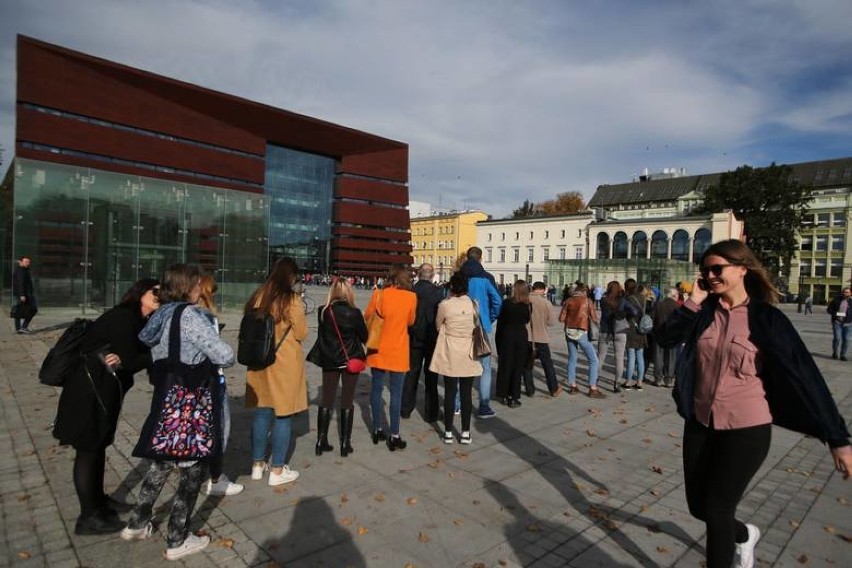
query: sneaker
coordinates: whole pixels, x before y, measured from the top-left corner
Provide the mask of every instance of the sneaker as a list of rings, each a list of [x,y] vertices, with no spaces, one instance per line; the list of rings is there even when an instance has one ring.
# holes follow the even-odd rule
[[[176,560],[189,555],[202,551],[210,542],[210,537],[206,535],[198,537],[190,532],[182,544],[172,548],[168,548],[166,552],[166,560]]]
[[[264,462],[263,464],[258,465],[257,463],[253,463],[252,467],[251,478],[253,480],[262,480],[264,472],[268,470],[268,463]]]
[[[477,413],[476,417],[480,419],[488,419],[492,418],[496,416],[496,412],[488,406],[480,407]]]
[[[284,465],[281,473],[277,474],[271,471],[269,472],[268,483],[269,486],[275,486],[295,481],[299,476],[299,472],[290,469],[288,465]]]
[[[606,395],[596,388],[594,389],[590,389],[589,394],[588,393],[589,398],[602,399],[606,399]]]
[[[740,543],[736,544],[736,548],[734,566],[736,568],[753,568],[754,564],[754,549],[761,536],[760,530],[754,525],[750,524],[746,524],[748,532],[748,540],[744,543]]]
[[[454,415],[456,415],[457,416],[461,414],[461,410],[460,406],[456,406],[454,410]]]
[[[637,391],[643,391],[642,382],[637,382],[636,384],[632,386],[633,389]]]
[[[460,443],[463,444],[467,445],[471,444],[472,441],[470,432],[466,431],[461,433],[460,439]]]
[[[452,432],[450,431],[445,431],[443,438],[443,442],[446,444],[453,444],[454,441]]]
[[[225,475],[221,475],[218,482],[213,483],[211,479],[207,481],[205,488],[205,494],[210,495],[229,496],[241,493],[245,487],[241,484],[231,482]]]
[[[144,540],[150,537],[153,532],[153,524],[149,521],[145,526],[139,529],[132,529],[129,525],[124,528],[120,534],[120,538],[127,541],[138,540]]]

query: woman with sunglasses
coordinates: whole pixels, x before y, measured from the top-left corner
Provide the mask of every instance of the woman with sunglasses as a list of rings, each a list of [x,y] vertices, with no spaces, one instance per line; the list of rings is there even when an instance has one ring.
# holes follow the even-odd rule
[[[736,507],[769,451],[772,423],[816,438],[829,445],[837,469],[847,480],[852,469],[852,450],[846,425],[808,349],[787,317],[774,306],[779,295],[754,253],[740,241],[731,240],[714,243],[702,256],[699,280],[695,282],[691,297],[659,328],[658,340],[664,348],[685,342],[677,367],[674,395],[679,414],[685,418],[683,453],[686,495],[690,513],[707,524],[707,567],[712,568],[734,566],[751,567],[754,563],[754,549],[760,537],[759,528],[736,519]]]

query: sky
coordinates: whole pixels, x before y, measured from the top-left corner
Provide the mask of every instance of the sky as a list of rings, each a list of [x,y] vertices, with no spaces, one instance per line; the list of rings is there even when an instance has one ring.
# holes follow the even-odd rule
[[[0,144],[5,149],[3,173],[14,153],[15,35],[21,34],[173,78],[408,143],[410,200],[429,202],[434,209],[481,209],[499,219],[526,200],[545,201],[564,191],[580,191],[588,201],[598,185],[628,182],[646,167],[653,173],[673,166],[694,174],[731,170],[743,164],[757,166],[852,156],[852,3],[847,0],[672,0],[668,1],[470,0],[265,0],[1,0],[0,5]]]

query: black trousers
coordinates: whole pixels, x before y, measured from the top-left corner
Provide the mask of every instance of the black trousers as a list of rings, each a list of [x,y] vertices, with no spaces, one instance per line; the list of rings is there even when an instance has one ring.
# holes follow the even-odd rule
[[[540,362],[544,371],[548,390],[551,394],[556,390],[558,384],[557,382],[556,373],[551,354],[549,344],[536,342],[535,347],[538,352]],[[531,368],[525,368],[523,375],[525,388],[529,390],[534,390],[533,372]]]
[[[525,337],[514,338],[510,337],[503,337],[498,352],[498,368],[496,388],[496,397],[502,398],[520,399],[521,381],[524,374],[529,348]]]
[[[80,517],[86,517],[94,515],[103,507],[105,496],[104,489],[105,455],[106,446],[93,450],[76,450],[73,472],[73,479],[81,510]]]
[[[771,424],[732,430],[712,430],[693,420],[685,423],[683,451],[686,496],[690,513],[696,518],[705,522],[707,530],[707,568],[730,568],[735,552],[735,544],[745,542],[748,537],[747,527],[736,518],[736,509],[749,483],[767,456],[771,439]]]
[[[475,377],[448,377],[444,376],[444,383],[445,387],[444,394],[444,423],[446,432],[451,432],[453,428],[456,392],[460,392],[461,406],[461,426],[463,432],[469,432],[472,412],[472,388]]]
[[[417,391],[421,370],[425,375],[425,390],[424,394],[425,406],[425,412],[424,417],[428,423],[437,420],[439,411],[438,388],[438,375],[429,370],[435,347],[434,343],[427,342],[420,348],[411,348],[410,353],[410,369],[405,378],[402,397],[401,411],[402,415],[410,415],[416,407]]]

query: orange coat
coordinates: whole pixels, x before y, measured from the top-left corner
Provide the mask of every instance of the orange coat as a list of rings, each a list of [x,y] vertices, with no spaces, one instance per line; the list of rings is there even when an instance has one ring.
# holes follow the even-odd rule
[[[384,320],[378,351],[368,351],[367,362],[368,367],[397,372],[408,372],[410,367],[408,327],[415,322],[417,298],[413,292],[394,287],[390,287],[382,290],[375,290],[365,311],[365,318],[368,322],[376,311],[378,298],[381,297],[378,311]]]

